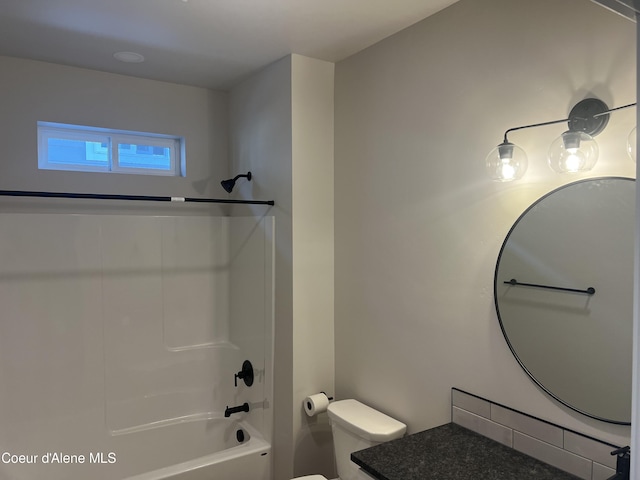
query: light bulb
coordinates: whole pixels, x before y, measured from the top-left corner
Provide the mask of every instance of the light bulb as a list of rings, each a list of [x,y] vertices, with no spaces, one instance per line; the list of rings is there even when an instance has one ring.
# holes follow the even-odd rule
[[[627,142],[627,152],[630,158],[636,163],[637,147],[637,127],[634,127],[631,131],[628,137]]]
[[[521,148],[509,142],[504,142],[493,149],[486,158],[486,168],[491,179],[495,181],[506,182],[520,179],[526,171],[528,164],[527,156]]]
[[[598,147],[593,137],[583,132],[567,131],[555,140],[551,145],[548,154],[548,161],[551,168],[558,173],[572,173],[583,172],[591,170],[597,161],[598,153]]]
[[[575,148],[570,148],[566,150],[568,155],[567,154],[565,161],[565,167],[568,172],[574,173],[580,171],[585,162],[584,155],[580,155],[579,149]]]
[[[516,172],[516,168],[513,166],[509,160],[503,160],[503,163],[501,169],[501,176],[504,182],[505,181],[510,181],[514,179]]]

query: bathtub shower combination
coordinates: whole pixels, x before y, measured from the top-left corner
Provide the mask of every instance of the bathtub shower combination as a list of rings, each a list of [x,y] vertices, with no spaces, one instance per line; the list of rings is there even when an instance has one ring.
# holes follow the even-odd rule
[[[269,480],[271,471],[274,224],[273,218],[196,216],[96,215],[49,213],[0,213],[0,480],[117,480],[210,480]],[[254,382],[244,382],[243,363],[251,362]]]

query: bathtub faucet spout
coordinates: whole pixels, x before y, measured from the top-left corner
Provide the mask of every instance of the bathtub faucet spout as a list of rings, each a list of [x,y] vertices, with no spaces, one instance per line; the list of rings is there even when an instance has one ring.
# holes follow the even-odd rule
[[[231,414],[242,412],[249,412],[250,408],[249,409],[249,405],[246,401],[245,403],[239,406],[233,407],[226,407],[224,415],[226,417],[230,417]]]

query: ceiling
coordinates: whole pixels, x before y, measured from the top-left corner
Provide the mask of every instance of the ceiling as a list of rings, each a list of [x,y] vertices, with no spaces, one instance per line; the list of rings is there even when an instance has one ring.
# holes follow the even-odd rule
[[[290,53],[295,53],[332,62],[341,60],[456,2],[456,0],[27,0],[0,0],[0,55],[20,57],[215,89],[227,89],[249,74]],[[117,61],[112,54],[121,51],[137,52],[145,57],[144,63],[130,64]]]

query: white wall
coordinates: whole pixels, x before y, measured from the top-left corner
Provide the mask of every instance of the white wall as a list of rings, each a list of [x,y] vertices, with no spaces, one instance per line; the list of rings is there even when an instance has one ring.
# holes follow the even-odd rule
[[[240,183],[235,194],[238,198],[273,198],[276,205],[267,212],[275,217],[276,258],[275,313],[275,416],[274,420],[275,480],[287,480],[296,475],[324,472],[333,474],[330,434],[326,417],[308,420],[302,409],[302,400],[306,395],[322,390],[333,391],[333,129],[333,64],[294,55],[270,65],[230,91],[231,173],[253,171],[253,181]],[[254,215],[265,215],[264,209],[251,208]]]
[[[332,437],[327,415],[322,414],[310,419],[304,412],[302,406],[304,397],[323,390],[332,396],[334,388],[334,140],[334,64],[295,55],[292,62],[293,218],[293,315],[293,407],[295,448],[293,473],[297,476],[319,473],[334,479]]]
[[[36,190],[99,193],[180,196],[227,196],[218,183],[228,175],[228,154],[227,93],[210,90],[10,57],[0,57],[0,136],[3,146],[3,160],[0,164],[0,188],[12,190]],[[184,136],[186,144],[187,177],[177,177],[50,171],[37,169],[37,121],[45,121]]]
[[[484,172],[484,156],[501,141],[504,131],[510,127],[566,117],[571,107],[584,96],[595,95],[612,107],[635,102],[635,24],[585,0],[462,0],[452,6],[336,65],[335,172],[335,286],[336,388],[339,398],[356,397],[407,423],[413,432],[450,421],[450,388],[454,386],[584,433],[626,445],[630,428],[602,423],[577,414],[549,398],[529,379],[512,356],[500,330],[493,303],[493,275],[499,248],[508,230],[525,208],[546,192],[580,177],[610,175],[635,176],[635,167],[625,154],[626,137],[636,122],[633,108],[613,114],[606,130],[598,137],[601,159],[589,176],[561,177],[551,171],[544,160],[549,143],[563,132],[563,125],[515,132],[508,138],[528,151],[530,164],[527,176],[517,184],[490,183]]]

